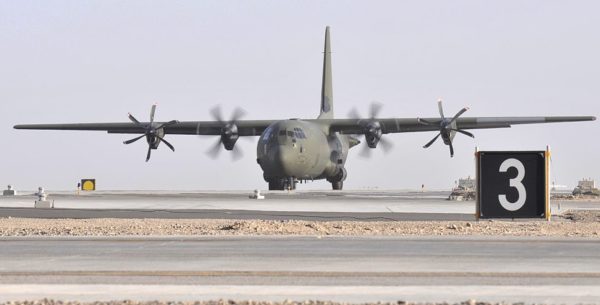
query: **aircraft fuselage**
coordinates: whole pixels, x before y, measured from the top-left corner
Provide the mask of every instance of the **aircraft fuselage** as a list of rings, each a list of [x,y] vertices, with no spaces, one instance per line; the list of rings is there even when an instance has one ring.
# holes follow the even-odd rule
[[[325,179],[333,183],[340,183],[345,179],[346,173],[344,167],[349,148],[349,141],[347,136],[338,134],[328,134],[327,127],[320,124],[294,119],[275,122],[265,129],[259,139],[257,147],[257,161],[264,172],[263,176],[273,189],[281,189],[285,187],[293,188],[294,181]]]

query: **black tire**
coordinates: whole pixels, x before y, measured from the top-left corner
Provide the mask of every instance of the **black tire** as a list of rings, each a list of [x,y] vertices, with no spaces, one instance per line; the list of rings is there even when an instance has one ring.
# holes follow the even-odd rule
[[[285,190],[285,186],[283,182],[280,180],[276,180],[274,181],[269,181],[268,186],[269,184],[269,190]]]
[[[338,181],[336,182],[332,182],[332,189],[335,190],[342,190],[343,188],[343,181]]]

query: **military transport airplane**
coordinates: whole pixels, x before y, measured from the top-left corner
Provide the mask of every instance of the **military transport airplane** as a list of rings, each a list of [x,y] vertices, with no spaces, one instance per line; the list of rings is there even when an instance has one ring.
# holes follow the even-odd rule
[[[449,148],[451,158],[454,154],[453,139],[457,132],[473,138],[475,136],[466,129],[499,128],[507,128],[517,124],[527,124],[584,121],[596,120],[594,116],[520,117],[461,117],[469,108],[464,108],[451,117],[445,116],[442,107],[442,101],[438,102],[440,118],[377,118],[381,106],[377,104],[371,105],[371,112],[369,118],[361,118],[355,111],[351,112],[350,119],[334,119],[333,107],[331,57],[329,26],[325,32],[325,40],[320,115],[315,119],[259,120],[240,120],[245,111],[237,108],[229,121],[224,119],[219,108],[211,110],[216,121],[181,121],[155,122],[154,117],[156,106],[151,107],[150,122],[141,122],[129,113],[130,122],[118,123],[39,124],[13,126],[19,129],[76,130],[106,131],[109,133],[142,134],[123,143],[130,144],[142,138],[146,139],[148,146],[146,162],[148,161],[152,150],[157,149],[161,142],[174,151],[174,146],[164,139],[166,134],[207,135],[219,136],[216,146],[208,152],[212,155],[217,155],[222,146],[227,150],[235,152],[236,141],[241,137],[260,136],[257,147],[257,161],[263,171],[264,180],[268,182],[269,190],[295,189],[297,181],[325,179],[331,183],[334,190],[341,190],[347,174],[345,164],[350,149],[360,143],[356,136],[363,136],[366,143],[365,152],[380,145],[384,150],[388,150],[392,144],[381,136],[390,133],[436,131],[437,135],[423,147],[428,148],[440,137]]]

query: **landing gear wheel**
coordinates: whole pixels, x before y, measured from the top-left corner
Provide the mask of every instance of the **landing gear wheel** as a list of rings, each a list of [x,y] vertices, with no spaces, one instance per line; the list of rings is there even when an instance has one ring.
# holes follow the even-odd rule
[[[347,173],[344,167],[339,167],[337,172],[334,176],[327,179],[332,185],[332,189],[335,190],[342,190],[343,188],[343,181],[346,179]]]
[[[282,180],[272,180],[268,182],[269,188],[269,190],[285,190],[285,186]]]
[[[343,188],[343,181],[338,181],[336,182],[332,182],[332,189],[335,190],[342,190]]]

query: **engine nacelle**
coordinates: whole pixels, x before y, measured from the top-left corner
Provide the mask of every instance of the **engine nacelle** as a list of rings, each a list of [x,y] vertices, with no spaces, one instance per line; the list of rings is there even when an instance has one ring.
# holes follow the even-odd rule
[[[233,124],[227,124],[226,126],[222,128],[221,135],[221,140],[225,148],[225,149],[230,151],[234,149],[235,144],[239,138],[238,130],[237,125]]]
[[[159,137],[163,138],[165,134],[163,128],[159,128],[161,129],[153,129],[147,132],[146,135],[146,140],[149,145],[151,149],[157,149],[160,143]]]
[[[449,124],[451,120],[447,119],[442,121],[440,131],[441,137],[445,145],[449,145],[451,144],[456,133],[454,130],[456,130],[456,122]]]
[[[378,121],[374,121],[369,123],[365,126],[365,137],[368,147],[372,148],[376,148],[380,140],[382,135],[381,125]]]

